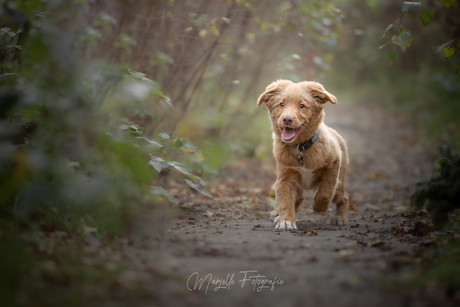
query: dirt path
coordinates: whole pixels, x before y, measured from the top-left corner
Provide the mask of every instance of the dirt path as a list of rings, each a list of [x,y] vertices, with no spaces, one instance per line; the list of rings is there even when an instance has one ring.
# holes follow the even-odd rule
[[[332,226],[327,223],[332,210],[320,216],[311,211],[311,195],[302,206],[298,220],[299,232],[276,232],[270,212],[274,203],[271,187],[277,177],[271,168],[266,169],[254,161],[241,161],[239,166],[227,171],[224,176],[209,183],[210,191],[218,197],[214,199],[205,199],[188,191],[173,188],[173,193],[182,200],[182,214],[171,224],[164,237],[152,247],[151,254],[159,255],[132,271],[134,278],[151,279],[150,273],[155,274],[154,282],[146,286],[157,285],[154,291],[155,301],[157,305],[219,306],[430,306],[436,297],[388,289],[389,278],[395,270],[415,262],[409,255],[421,242],[432,240],[434,234],[419,233],[424,237],[414,236],[414,224],[426,215],[409,212],[409,200],[415,181],[423,174],[430,174],[429,158],[416,143],[413,131],[404,119],[389,114],[376,107],[339,105],[327,107],[326,123],[336,129],[348,142],[351,166],[347,175],[346,190],[351,196],[350,224],[342,227]],[[205,278],[201,289],[195,283],[198,278]]]

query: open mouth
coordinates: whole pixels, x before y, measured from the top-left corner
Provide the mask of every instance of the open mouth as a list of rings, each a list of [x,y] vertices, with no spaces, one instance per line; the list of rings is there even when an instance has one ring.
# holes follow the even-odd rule
[[[287,141],[288,140],[290,140],[294,138],[300,128],[300,127],[296,129],[288,127],[283,127],[281,128],[282,134],[282,138]]]

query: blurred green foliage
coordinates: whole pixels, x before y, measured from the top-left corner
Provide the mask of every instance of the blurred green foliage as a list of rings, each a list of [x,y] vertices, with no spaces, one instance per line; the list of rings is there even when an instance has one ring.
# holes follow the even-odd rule
[[[407,113],[427,136],[451,142],[458,148],[460,139],[458,94],[460,90],[456,64],[458,59],[458,4],[454,1],[425,1],[420,4],[404,4],[400,1],[274,1],[166,1],[138,0],[135,5],[125,1],[49,0],[0,0],[0,236],[0,249],[9,251],[0,260],[1,287],[11,302],[28,295],[21,291],[31,285],[24,276],[35,266],[33,283],[40,286],[45,279],[72,285],[72,280],[93,280],[97,283],[108,283],[118,269],[87,267],[77,249],[84,237],[115,238],[127,230],[138,207],[156,208],[159,198],[167,198],[176,204],[182,200],[168,192],[166,179],[174,173],[193,189],[209,197],[204,181],[196,175],[213,176],[224,166],[243,156],[253,156],[263,162],[271,156],[269,122],[265,112],[255,107],[256,98],[267,84],[277,79],[321,81],[342,100],[355,100],[380,103],[395,111]],[[40,246],[50,241],[43,233],[68,232],[75,243],[60,242],[67,252],[46,254]],[[95,262],[108,260],[99,255]]]
[[[417,206],[418,209],[422,209],[426,205],[428,211],[431,214],[433,223],[438,227],[443,227],[449,222],[449,213],[460,208],[460,155],[451,155],[449,146],[443,146],[439,149],[443,157],[438,163],[440,167],[436,170],[438,174],[427,180],[418,182],[415,188],[416,190],[411,199],[412,204]]]
[[[81,302],[76,293],[79,283],[109,285],[118,270],[118,261],[111,267],[100,266],[106,259],[105,254],[93,256],[98,268],[87,264],[83,238],[115,238],[124,233],[132,222],[133,213],[140,207],[155,207],[158,197],[165,195],[157,192],[156,179],[162,168],[168,168],[180,173],[189,185],[202,193],[209,195],[202,179],[192,174],[173,158],[178,149],[187,158],[190,154],[202,160],[202,155],[193,144],[182,138],[171,139],[166,133],[144,135],[143,128],[127,116],[134,110],[153,115],[157,110],[172,109],[173,105],[158,84],[133,69],[126,63],[120,63],[96,54],[98,42],[117,20],[102,11],[93,22],[99,28],[81,27],[81,17],[90,14],[84,2],[27,0],[23,1],[0,1],[0,187],[0,249],[2,254],[0,288],[3,304],[33,304],[34,300],[55,301],[57,305]],[[40,294],[42,289],[52,284],[60,284],[75,289],[51,299],[47,297],[50,293]],[[112,44],[128,53],[135,43],[126,36],[122,36]],[[66,238],[57,242],[50,237],[58,233]]]
[[[458,3],[447,4],[436,1],[407,2],[395,1],[359,1],[349,0],[338,5],[344,17],[342,35],[343,43],[338,45],[334,52],[335,56],[341,60],[334,63],[325,82],[336,88],[346,100],[364,103],[377,103],[385,106],[393,112],[406,114],[418,128],[420,139],[426,142],[436,140],[445,143],[451,143],[454,150],[460,149],[460,106],[457,102],[460,92],[460,75],[457,67],[460,60],[460,49],[454,46],[459,42],[458,34],[460,23],[457,17],[460,11]],[[446,48],[453,48],[454,52],[445,57]]]

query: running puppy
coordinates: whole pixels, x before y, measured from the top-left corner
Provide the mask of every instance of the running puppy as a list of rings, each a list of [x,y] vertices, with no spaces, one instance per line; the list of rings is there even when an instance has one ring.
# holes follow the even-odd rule
[[[313,206],[314,212],[326,212],[331,201],[336,204],[336,213],[330,222],[334,225],[343,225],[348,223],[348,212],[349,194],[344,191],[344,181],[349,162],[346,143],[342,137],[334,130],[323,123],[325,112],[322,105],[328,102],[337,103],[336,97],[325,90],[321,84],[307,81],[296,83],[286,80],[279,80],[270,84],[258,99],[257,106],[263,103],[268,107],[273,133],[273,150],[277,165],[277,180],[275,185],[276,199],[280,215],[275,219],[276,229],[283,230],[292,230],[297,228],[295,219],[303,199],[303,190],[316,190]]]

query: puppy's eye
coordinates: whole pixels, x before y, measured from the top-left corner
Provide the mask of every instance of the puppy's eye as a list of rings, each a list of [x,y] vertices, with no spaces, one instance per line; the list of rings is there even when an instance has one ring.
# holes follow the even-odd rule
[[[280,105],[280,107],[284,107],[284,103],[283,101]]]
[[[302,109],[306,107],[304,104],[300,104],[299,107],[300,108]]]

